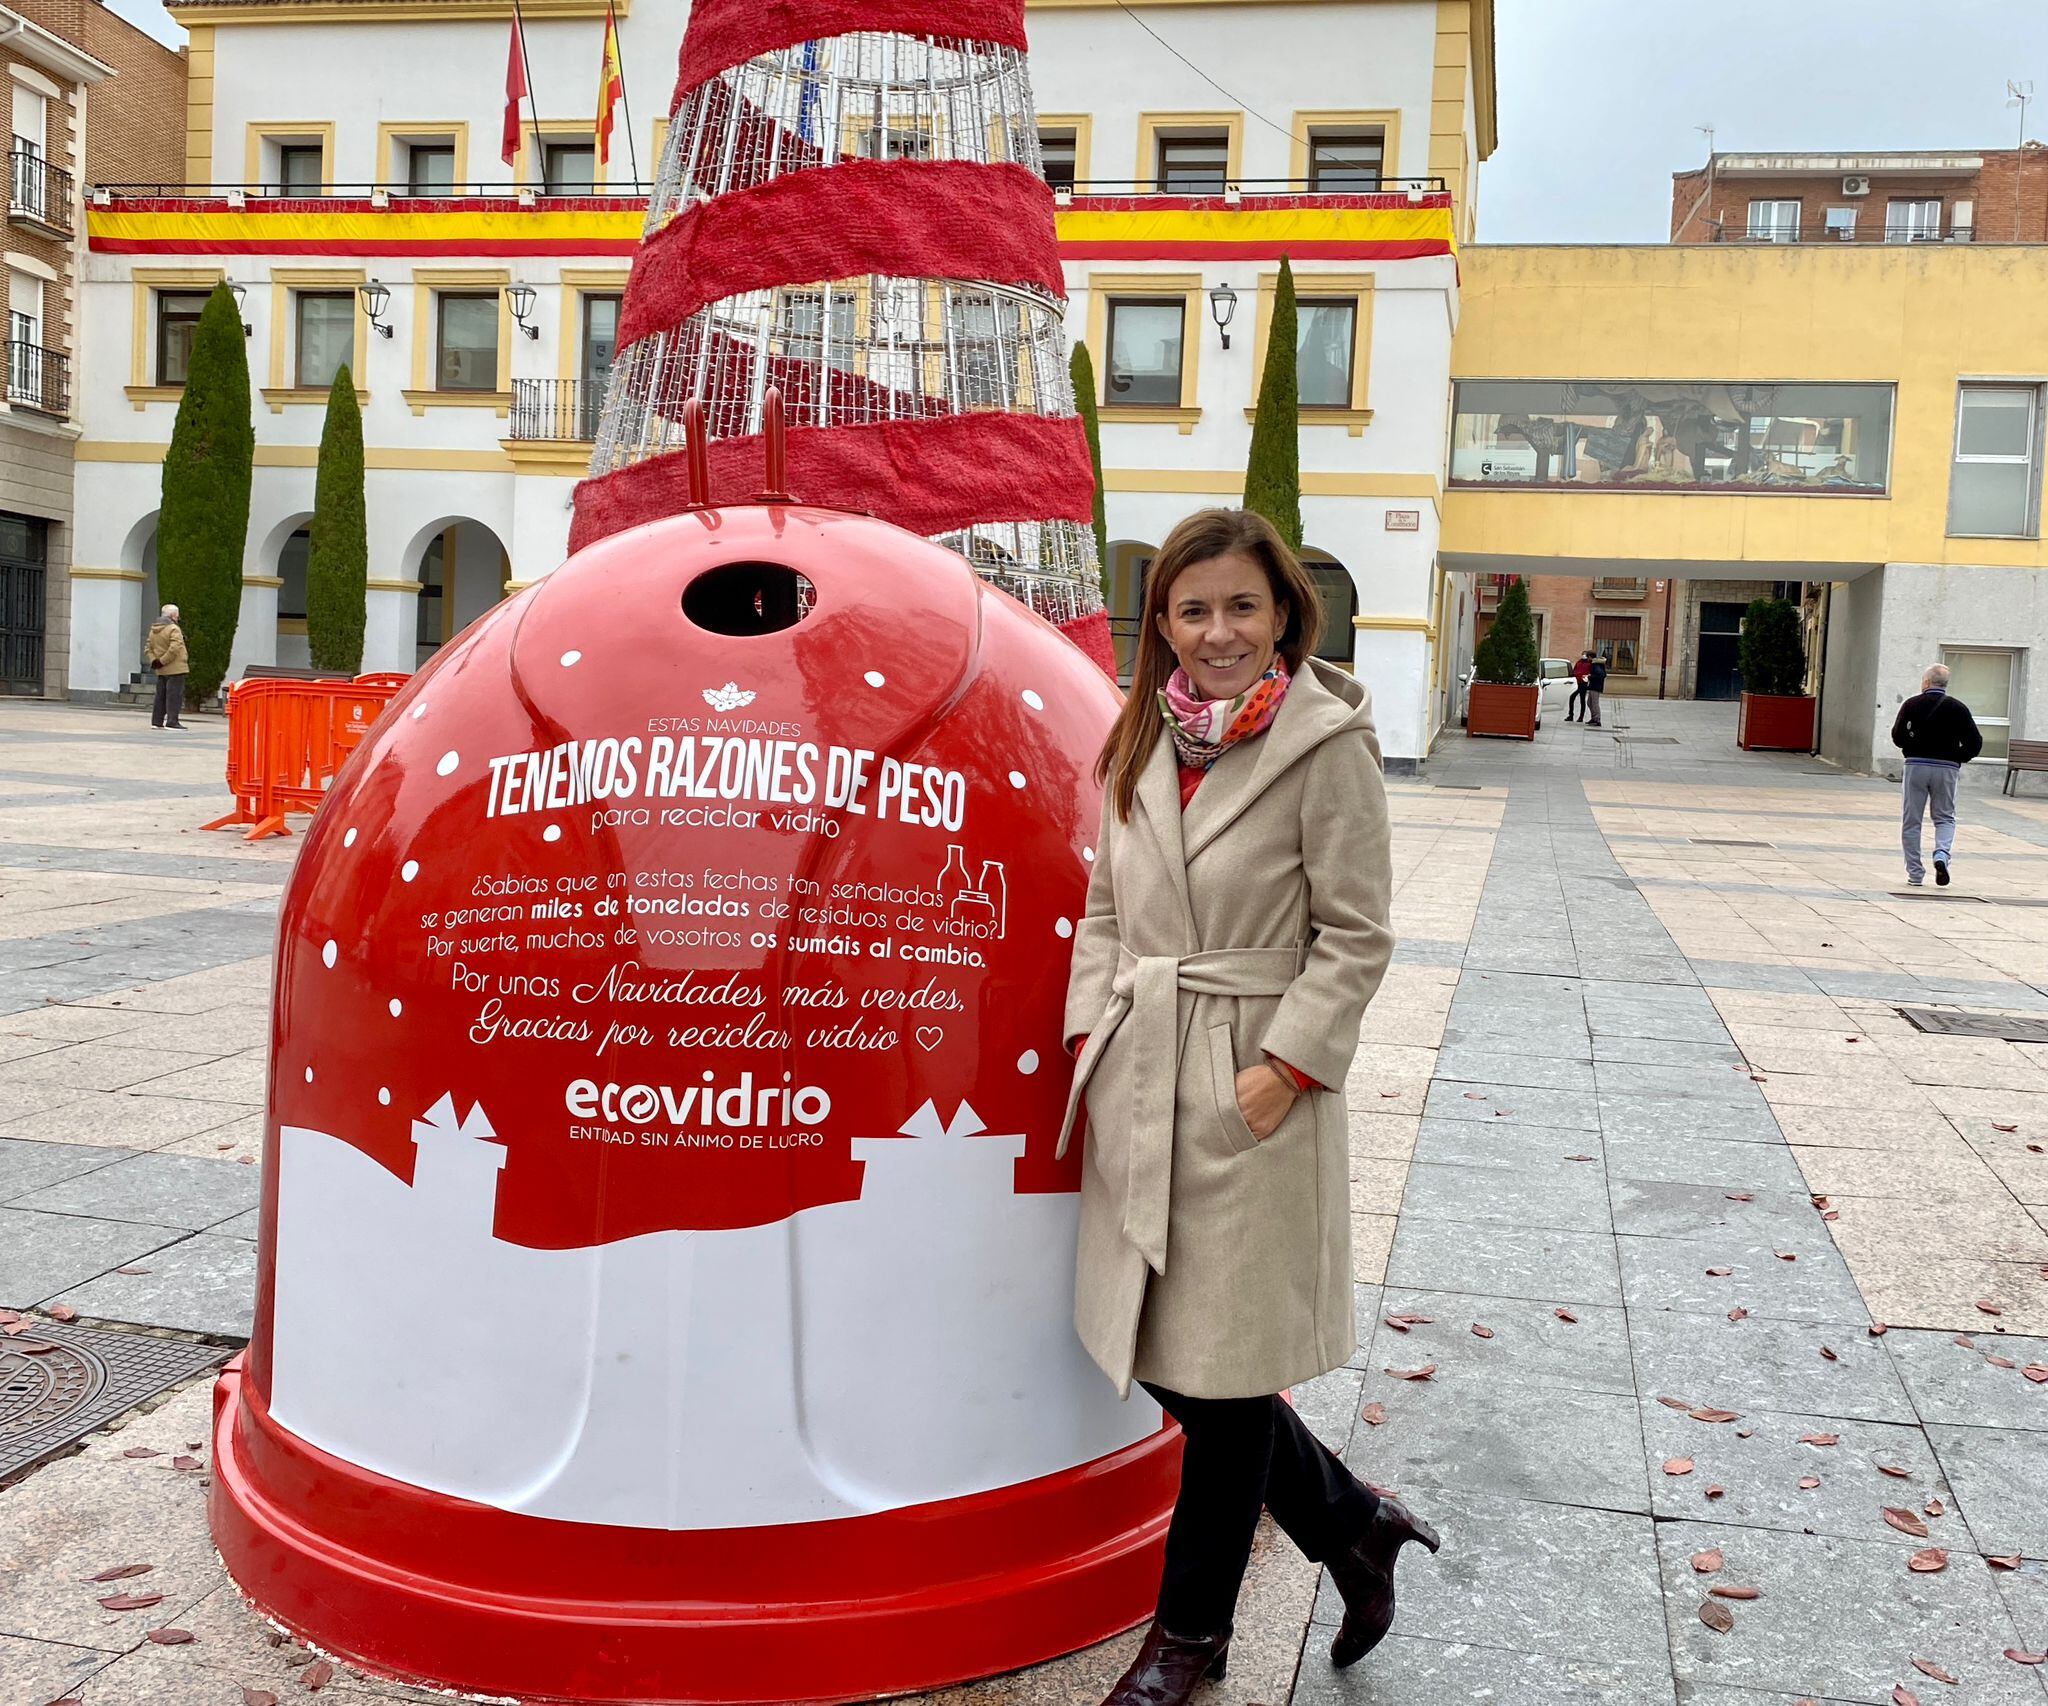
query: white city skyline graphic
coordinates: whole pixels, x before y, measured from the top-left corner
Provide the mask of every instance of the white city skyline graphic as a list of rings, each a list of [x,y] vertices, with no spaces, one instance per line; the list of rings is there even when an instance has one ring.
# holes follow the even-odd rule
[[[1078,1195],[1013,1190],[1023,1136],[994,1134],[964,1100],[949,1121],[927,1100],[894,1135],[852,1141],[866,1171],[859,1200],[805,1209],[781,1222],[742,1229],[651,1233],[585,1249],[529,1249],[491,1235],[499,1174],[516,1160],[479,1105],[461,1117],[445,1094],[411,1129],[417,1157],[410,1187],[346,1141],[306,1126],[280,1129],[271,1410],[280,1424],[326,1452],[395,1480],[507,1510],[584,1523],[676,1529],[768,1526],[866,1515],[1015,1484],[1103,1457],[1156,1431],[1160,1412],[1142,1393],[1124,1404],[1082,1349],[1070,1325]]]

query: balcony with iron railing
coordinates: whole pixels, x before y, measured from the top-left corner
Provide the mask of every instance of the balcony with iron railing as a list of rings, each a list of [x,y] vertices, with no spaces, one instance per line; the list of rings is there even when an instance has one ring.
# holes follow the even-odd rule
[[[508,437],[515,441],[538,442],[591,443],[595,438],[605,390],[602,381],[514,378]]]
[[[27,341],[15,340],[7,344],[7,404],[16,409],[27,409],[62,419],[69,417],[69,358],[62,353]]]
[[[1597,600],[1638,600],[1646,598],[1649,592],[1649,581],[1647,577],[1594,577],[1591,584],[1591,596]]]
[[[74,228],[75,182],[71,174],[50,164],[38,150],[16,146],[9,154],[8,218],[10,222],[35,226],[48,233],[69,238]]]

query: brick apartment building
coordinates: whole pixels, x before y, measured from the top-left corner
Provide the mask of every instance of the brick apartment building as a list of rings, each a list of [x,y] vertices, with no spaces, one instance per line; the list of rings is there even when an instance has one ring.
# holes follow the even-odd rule
[[[0,396],[0,692],[57,696],[64,692],[72,578],[95,570],[72,562],[74,444],[78,436],[73,378],[79,346],[78,263],[83,251],[85,183],[106,180],[182,181],[186,61],[92,0],[18,0],[0,7],[0,70],[9,110],[7,202],[0,247],[7,310],[5,384]]]
[[[2048,146],[2032,141],[2015,150],[1848,153],[1715,153],[1705,166],[1673,177],[1670,240],[1675,243],[1752,242],[2048,241]]]

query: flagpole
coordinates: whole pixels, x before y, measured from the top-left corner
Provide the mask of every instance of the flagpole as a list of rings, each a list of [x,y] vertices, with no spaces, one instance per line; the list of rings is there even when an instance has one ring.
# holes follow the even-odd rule
[[[607,6],[608,22],[613,41],[617,44],[621,105],[628,134],[629,160],[637,194],[640,184],[637,163],[637,150],[624,64],[623,44],[618,35],[615,10],[609,0]]]
[[[546,161],[543,148],[532,73],[519,0],[511,0],[513,9],[526,85],[526,94],[533,139],[534,164],[540,173],[539,188],[544,191],[546,187]]]

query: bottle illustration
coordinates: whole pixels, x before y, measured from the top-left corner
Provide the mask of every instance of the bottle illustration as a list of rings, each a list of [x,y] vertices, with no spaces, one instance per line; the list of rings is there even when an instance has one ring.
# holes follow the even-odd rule
[[[942,900],[950,909],[956,897],[969,889],[970,884],[962,845],[950,843],[946,863],[938,877],[937,888]]]
[[[1006,935],[1007,921],[1007,887],[1005,869],[1000,861],[983,861],[977,887],[988,899],[999,936]]]

